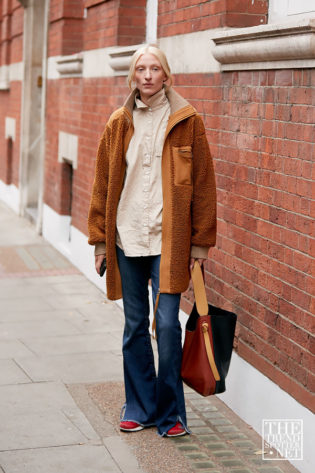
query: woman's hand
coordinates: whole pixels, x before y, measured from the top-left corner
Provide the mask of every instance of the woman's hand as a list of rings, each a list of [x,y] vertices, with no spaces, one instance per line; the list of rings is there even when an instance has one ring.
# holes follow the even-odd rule
[[[98,274],[100,274],[100,268],[103,260],[105,256],[105,254],[100,254],[102,255],[95,255],[95,267]]]
[[[191,272],[194,266],[196,260],[197,261],[198,261],[201,268],[203,268],[204,262],[205,264],[206,259],[202,258],[195,258],[191,257],[190,260],[190,272]]]

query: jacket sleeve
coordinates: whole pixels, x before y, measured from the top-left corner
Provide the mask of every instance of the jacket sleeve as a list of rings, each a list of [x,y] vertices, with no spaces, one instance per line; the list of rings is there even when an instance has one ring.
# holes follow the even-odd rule
[[[214,170],[212,158],[210,152],[208,143],[205,132],[205,128],[201,118],[198,114],[195,119],[193,149],[193,191],[192,214],[192,234],[191,243],[193,246],[206,247],[214,246],[216,241],[216,190]]]
[[[91,245],[95,245],[101,243],[105,245],[105,227],[106,205],[108,182],[109,155],[110,141],[110,126],[107,125],[100,140],[99,146],[98,148],[96,161],[95,176],[92,191],[88,219],[88,230],[89,236],[88,243]]]

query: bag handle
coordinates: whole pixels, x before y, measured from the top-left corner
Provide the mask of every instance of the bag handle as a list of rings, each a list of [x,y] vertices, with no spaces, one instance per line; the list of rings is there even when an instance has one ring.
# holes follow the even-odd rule
[[[202,271],[199,262],[195,260],[194,266],[191,272],[191,276],[193,284],[194,294],[196,303],[197,311],[200,316],[208,315],[208,304],[207,300],[205,286]]]
[[[199,316],[203,316],[208,315],[208,305],[203,275],[199,262],[196,259],[191,273],[193,284],[195,298],[197,310]],[[220,381],[220,375],[217,368],[215,361],[213,350],[211,345],[208,331],[209,327],[208,322],[203,322],[201,327],[204,338],[205,347],[210,367],[214,377],[215,381]]]
[[[203,276],[201,268],[199,262],[195,260],[194,266],[191,272],[191,278],[193,282],[193,287],[197,310],[200,316],[204,315],[208,315],[208,305],[205,288]],[[158,306],[160,293],[159,291],[157,294],[152,325],[152,335],[155,340],[156,338],[156,314]]]

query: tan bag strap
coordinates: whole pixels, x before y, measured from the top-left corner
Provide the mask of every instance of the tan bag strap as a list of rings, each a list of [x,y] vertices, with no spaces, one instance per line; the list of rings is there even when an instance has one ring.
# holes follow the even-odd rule
[[[204,322],[203,324],[202,322],[202,330],[204,337],[205,344],[208,360],[213,374],[216,381],[220,381],[220,376],[216,366],[212,349],[209,336],[208,329],[208,323]]]
[[[199,316],[203,316],[208,315],[208,305],[203,275],[199,262],[195,261],[191,276],[192,278],[196,305]],[[220,376],[216,366],[213,352],[210,341],[207,322],[202,322],[202,330],[204,337],[206,351],[208,360],[213,374],[216,381],[220,381]]]
[[[208,305],[205,288],[203,276],[201,268],[199,262],[195,260],[194,266],[191,273],[191,277],[193,282],[193,286],[196,304],[197,309],[199,316],[208,315]]]

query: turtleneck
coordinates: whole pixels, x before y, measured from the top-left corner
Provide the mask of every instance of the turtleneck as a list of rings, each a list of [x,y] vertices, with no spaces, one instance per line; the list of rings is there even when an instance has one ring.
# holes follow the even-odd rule
[[[139,92],[135,97],[135,103],[136,107],[142,109],[146,109],[150,108],[153,110],[155,110],[160,107],[166,104],[168,100],[166,96],[164,87],[162,87],[162,89],[155,94],[150,97],[145,101],[148,103],[144,103],[141,99],[140,94]]]

